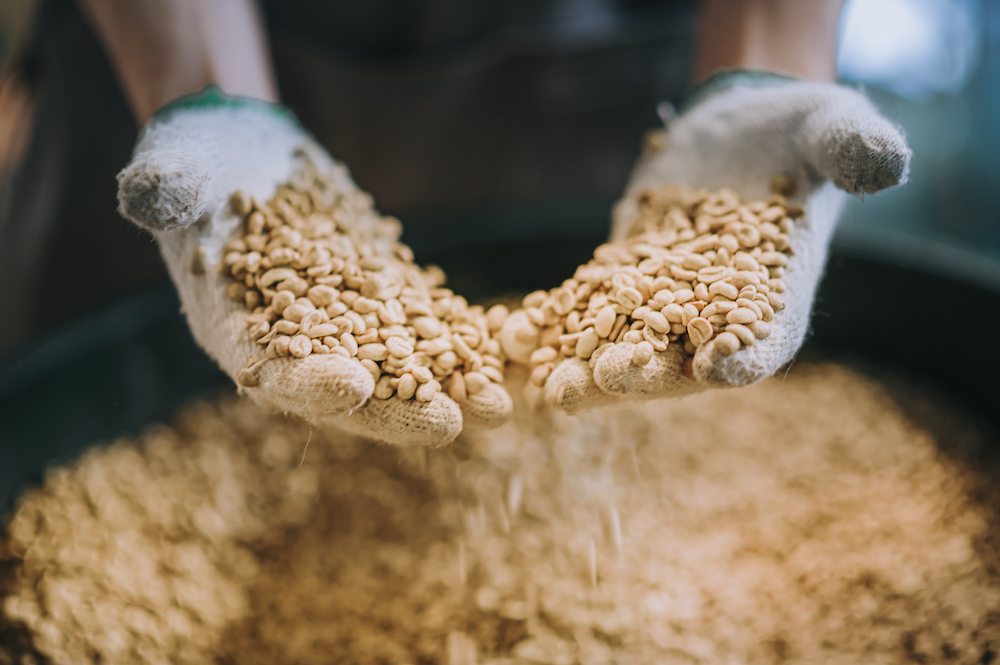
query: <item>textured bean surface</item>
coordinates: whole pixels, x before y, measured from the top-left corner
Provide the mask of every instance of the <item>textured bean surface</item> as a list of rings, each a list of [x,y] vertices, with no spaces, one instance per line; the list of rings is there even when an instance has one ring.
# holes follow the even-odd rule
[[[530,363],[532,369],[553,366],[566,357],[591,358],[596,350],[608,344],[648,341],[656,351],[664,351],[670,344],[677,344],[689,355],[725,331],[728,324],[744,325],[773,319],[782,306],[779,293],[784,291],[784,268],[792,252],[787,233],[802,214],[801,208],[789,205],[779,193],[764,201],[744,203],[729,189],[712,192],[668,186],[640,196],[641,213],[625,243],[600,245],[594,252],[594,258],[556,289],[531,293],[522,303],[528,315],[522,323],[524,339],[535,338],[555,352],[556,357]],[[746,337],[729,335],[716,347],[727,356],[745,347]],[[566,339],[566,333],[597,336],[596,348],[589,340],[582,353]],[[549,373],[544,369],[532,374],[532,382],[544,382]],[[624,316],[624,325],[615,326],[617,316]],[[645,352],[639,352],[639,361],[645,365]],[[771,329],[761,328],[763,339]],[[757,227],[768,225],[763,235]]]
[[[425,270],[414,264],[411,249],[396,241],[400,223],[391,217],[378,217],[375,226],[363,234],[351,220],[354,204],[339,200],[322,175],[304,171],[264,205],[236,193],[231,198],[232,209],[243,217],[239,238],[225,245],[222,268],[232,281],[228,296],[247,305],[248,336],[260,345],[265,359],[334,353],[375,363],[376,399],[401,398],[431,400],[435,387],[448,386],[451,397],[465,399],[463,372],[480,372],[489,357],[497,370],[483,375],[502,382],[503,353],[495,335],[508,315],[505,307],[493,307],[488,313],[442,286],[445,277],[437,267]],[[430,369],[436,382],[417,391],[407,382],[399,392],[399,380],[418,366]],[[240,373],[242,386],[256,385],[254,371],[260,360],[251,360]]]
[[[799,362],[786,377],[737,391],[717,391],[654,404],[622,405],[575,417],[520,408],[518,419],[485,434],[464,437],[462,450],[401,451],[342,436],[330,439],[299,421],[268,414],[248,401],[229,398],[186,408],[172,424],[88,453],[71,465],[49,471],[43,486],[21,498],[0,548],[9,579],[0,579],[0,635],[8,634],[7,620],[25,628],[43,658],[23,660],[0,640],[0,663],[240,663],[245,665],[410,663],[508,665],[527,663],[745,663],[750,664],[991,663],[1000,638],[1000,477],[984,451],[994,444],[935,395],[893,392],[845,368]]]

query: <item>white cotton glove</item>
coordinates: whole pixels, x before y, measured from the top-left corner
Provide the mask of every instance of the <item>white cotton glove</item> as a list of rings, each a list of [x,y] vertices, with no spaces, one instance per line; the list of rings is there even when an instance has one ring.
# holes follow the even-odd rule
[[[129,165],[118,175],[120,212],[128,219],[153,233],[177,290],[194,337],[227,374],[242,384],[241,389],[257,402],[324,426],[332,426],[393,444],[407,446],[439,446],[452,441],[462,429],[464,408],[465,422],[496,426],[510,415],[510,397],[497,384],[467,400],[462,408],[442,392],[429,401],[371,398],[375,387],[372,374],[355,359],[333,354],[264,359],[264,348],[248,338],[245,306],[226,297],[231,282],[219,269],[225,243],[239,237],[241,220],[228,201],[237,190],[258,201],[269,201],[281,184],[292,181],[305,165],[326,173],[339,200],[343,200],[358,234],[401,273],[409,268],[392,255],[399,235],[398,221],[384,219],[372,208],[370,196],[359,190],[343,166],[333,161],[285,108],[251,99],[230,97],[211,87],[202,93],[181,99],[160,110],[142,131]],[[253,367],[253,381],[239,374]]]
[[[652,135],[632,174],[625,193],[614,209],[611,243],[626,239],[640,212],[639,197],[643,192],[670,184],[715,190],[728,186],[745,201],[764,200],[771,194],[769,184],[774,176],[784,174],[795,188],[788,201],[803,206],[806,212],[788,235],[793,252],[784,274],[786,308],[775,315],[768,338],[728,356],[716,351],[714,340],[700,347],[691,360],[676,343],[641,367],[632,364],[632,345],[618,343],[594,360],[568,359],[557,366],[544,384],[547,401],[571,412],[626,398],[643,399],[677,396],[713,387],[742,386],[767,378],[792,359],[804,341],[816,288],[824,267],[831,235],[848,193],[860,196],[905,183],[911,153],[902,134],[858,91],[835,84],[804,82],[768,73],[737,71],[717,74],[692,95],[692,103],[661,132]],[[510,319],[502,337],[507,355],[523,359],[531,347],[531,339],[513,340],[512,330],[523,323],[516,312]]]

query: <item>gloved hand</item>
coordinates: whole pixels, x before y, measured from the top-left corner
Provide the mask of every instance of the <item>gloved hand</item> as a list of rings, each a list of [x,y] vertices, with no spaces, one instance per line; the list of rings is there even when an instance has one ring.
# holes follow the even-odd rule
[[[671,344],[642,367],[632,362],[634,344],[613,344],[589,360],[569,358],[557,365],[545,382],[545,399],[570,412],[623,399],[649,399],[682,395],[714,387],[742,386],[767,378],[792,359],[804,340],[815,291],[824,267],[829,242],[847,193],[864,196],[905,182],[911,153],[899,129],[885,119],[861,93],[836,84],[805,82],[765,72],[731,71],[714,75],[693,93],[681,114],[662,131],[652,135],[634,169],[623,198],[615,205],[610,243],[621,242],[629,236],[640,213],[640,196],[669,184],[711,189],[731,188],[745,201],[767,199],[775,176],[782,181],[790,203],[804,206],[805,214],[787,234],[792,253],[785,271],[784,309],[773,316],[770,336],[727,356],[716,348],[715,340],[699,347],[692,357],[678,344]],[[522,312],[513,313],[500,334],[506,354],[516,361],[525,362],[540,341]]]
[[[461,407],[445,393],[437,392],[430,401],[376,398],[374,375],[359,360],[334,353],[310,354],[305,357],[265,358],[265,348],[248,336],[248,304],[236,302],[227,294],[234,281],[220,269],[226,244],[241,237],[242,214],[229,200],[236,191],[260,203],[271,199],[279,186],[310,175],[322,178],[329,200],[336,203],[337,232],[349,236],[350,252],[381,259],[385,279],[404,280],[419,301],[430,290],[406,247],[398,244],[399,222],[377,214],[368,195],[359,190],[342,164],[335,163],[284,108],[252,99],[229,97],[211,87],[202,93],[179,99],[158,112],[143,129],[130,164],[118,175],[120,213],[154,234],[177,290],[195,339],[255,402],[316,422],[400,446],[439,446],[454,440],[465,423],[495,426],[510,417],[511,401],[504,389],[493,382],[463,400]]]

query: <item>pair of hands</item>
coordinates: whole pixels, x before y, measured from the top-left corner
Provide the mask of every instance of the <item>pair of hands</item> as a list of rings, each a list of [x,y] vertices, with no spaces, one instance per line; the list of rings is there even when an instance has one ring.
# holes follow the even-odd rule
[[[668,397],[720,386],[749,384],[772,375],[796,353],[806,333],[813,296],[824,265],[829,240],[847,192],[862,196],[904,182],[911,154],[901,134],[858,92],[831,84],[802,82],[766,74],[736,72],[715,76],[702,86],[693,103],[647,146],[614,213],[611,242],[624,240],[637,216],[639,193],[669,183],[716,189],[729,186],[745,199],[766,199],[771,178],[782,173],[796,185],[793,201],[806,208],[806,220],[789,238],[794,254],[786,270],[786,308],[775,317],[770,338],[728,356],[700,349],[686,374],[681,350],[674,345],[641,368],[631,364],[631,351],[618,344],[593,363],[571,358],[555,368],[544,386],[548,401],[570,412],[623,399]],[[130,165],[119,175],[120,210],[128,219],[153,232],[178,290],[194,337],[232,378],[259,352],[246,335],[245,308],[226,297],[227,283],[217,270],[224,244],[238,232],[239,220],[227,204],[230,193],[240,190],[260,201],[269,199],[279,185],[292,179],[304,156],[333,175],[340,194],[364,203],[366,196],[282,107],[207,92],[165,107],[143,130]],[[374,388],[371,375],[353,359],[327,355],[267,361],[260,367],[257,384],[246,391],[259,402],[313,421],[398,445],[436,446],[451,442],[466,425],[497,426],[510,416],[511,400],[498,385],[458,404],[442,393],[429,402],[369,399]],[[508,325],[499,335],[508,359],[523,363],[534,349],[530,342],[516,341]],[[205,274],[191,274],[191,262],[196,253],[205,258]],[[378,214],[369,206],[366,213],[377,224]]]

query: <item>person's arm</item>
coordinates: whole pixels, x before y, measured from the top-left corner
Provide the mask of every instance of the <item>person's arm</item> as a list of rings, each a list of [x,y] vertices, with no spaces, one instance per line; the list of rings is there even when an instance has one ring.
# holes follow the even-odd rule
[[[78,0],[105,47],[116,71],[128,101],[139,124],[144,124],[156,110],[177,97],[200,91],[210,84],[219,85],[226,93],[252,97],[267,101],[277,101],[277,92],[266,39],[256,4],[250,0]]]
[[[835,54],[837,21],[844,0],[702,0],[700,4],[700,37],[695,75],[695,81],[701,81],[719,69],[728,68],[764,69],[794,75],[807,80],[832,81],[836,78]]]

